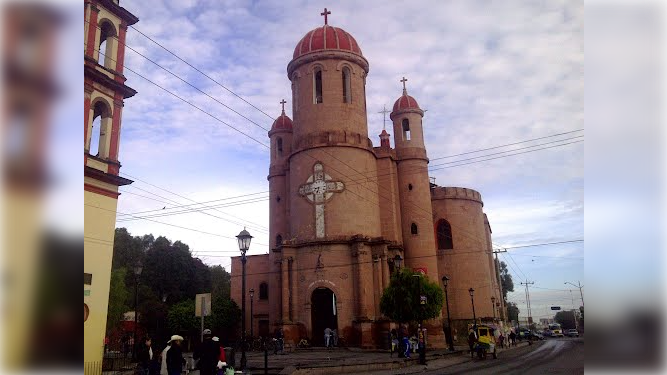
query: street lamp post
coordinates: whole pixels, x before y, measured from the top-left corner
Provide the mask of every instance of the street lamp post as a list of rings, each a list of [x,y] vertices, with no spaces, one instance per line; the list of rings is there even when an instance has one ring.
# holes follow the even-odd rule
[[[134,321],[133,344],[133,359],[136,359],[136,349],[138,345],[137,342],[137,337],[138,315],[138,289],[139,279],[141,275],[143,268],[141,263],[137,262],[133,270],[135,277],[135,290],[134,313]]]
[[[244,371],[247,363],[245,346],[246,342],[246,329],[245,325],[246,319],[245,300],[246,286],[246,253],[249,248],[252,237],[245,228],[236,236],[238,241],[239,249],[241,252],[242,274],[242,353],[240,365],[242,371]]]
[[[491,299],[493,313],[493,317],[494,323],[496,318],[496,313],[495,298],[496,297],[492,296]]]
[[[475,289],[471,288],[468,290],[471,298],[472,307],[473,317],[473,329],[476,334],[477,331],[476,322],[476,318],[474,300],[474,290]]]
[[[254,338],[254,334],[253,313],[254,290],[252,287],[249,291],[250,299],[250,334],[251,338]]]
[[[425,351],[425,336],[423,330],[423,319],[424,304],[422,303],[421,292],[421,274],[413,274],[417,281],[418,285],[418,293],[417,297],[418,303],[420,309],[419,324],[417,338],[419,353],[419,362],[422,366],[426,364]]]
[[[454,351],[453,338],[452,339],[451,326],[451,320],[448,299],[448,289],[447,291],[448,282],[449,278],[447,276],[443,276],[442,278],[442,282],[444,287],[446,303],[447,319],[447,341],[449,348],[450,351]]]

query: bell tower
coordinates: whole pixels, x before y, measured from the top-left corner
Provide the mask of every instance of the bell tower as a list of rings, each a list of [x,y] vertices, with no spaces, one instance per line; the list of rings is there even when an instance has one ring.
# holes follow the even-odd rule
[[[380,235],[379,210],[379,200],[377,188],[357,181],[372,178],[378,173],[371,141],[368,139],[365,88],[369,65],[355,39],[343,29],[329,25],[327,16],[331,13],[325,9],[323,26],[310,30],[296,45],[292,59],[287,67],[288,77],[292,83],[294,126],[290,163],[290,192],[299,192],[290,203],[290,216],[291,235],[298,240],[322,240],[334,237],[347,237],[358,234],[374,237]]]
[[[106,0],[85,0],[84,47],[84,208],[85,219],[84,240],[84,309],[88,314],[84,326],[84,374],[101,373],[106,323],[117,206],[120,186],[132,183],[129,179],[120,176],[119,148],[122,112],[125,99],[135,95],[136,91],[125,84],[126,79],[123,73],[125,38],[128,26],[138,22],[138,18],[119,5],[118,1]]]
[[[422,121],[424,113],[415,99],[407,94],[406,83],[408,79],[402,78],[403,93],[395,102],[390,117],[393,122],[395,148],[398,162],[397,169],[401,207],[402,230],[405,253],[405,262],[406,266],[424,271],[432,281],[439,283],[438,274],[430,188],[430,183],[427,166],[428,160],[424,143]]]

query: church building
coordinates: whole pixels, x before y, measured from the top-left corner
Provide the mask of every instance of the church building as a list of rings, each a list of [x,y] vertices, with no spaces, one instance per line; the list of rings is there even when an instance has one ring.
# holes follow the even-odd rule
[[[427,153],[424,142],[424,113],[416,99],[408,94],[407,80],[403,79],[390,115],[393,124],[394,148],[390,146],[390,134],[382,130],[379,148],[369,139],[365,87],[370,65],[355,38],[343,29],[328,25],[326,8],[323,26],[310,30],[296,45],[292,59],[287,66],[287,76],[291,84],[293,121],[283,110],[268,133],[271,149],[268,179],[270,188],[270,233],[272,244],[269,254],[247,256],[247,288],[259,291],[251,317],[246,313],[246,325],[260,335],[269,335],[277,326],[284,329],[286,341],[295,343],[306,337],[315,345],[323,345],[325,328],[337,329],[348,345],[369,348],[384,346],[388,331],[396,325],[380,312],[380,299],[393,271],[403,266],[421,272],[440,285],[443,276],[449,277],[448,292],[453,331],[460,343],[467,336],[465,328],[473,316],[469,287],[475,289],[475,316],[489,321],[500,316],[505,306],[491,302],[502,300],[491,244],[491,228],[484,212],[480,193],[469,188],[436,186],[429,178]],[[427,322],[430,347],[445,347],[442,325],[448,314],[444,305],[441,317]],[[232,298],[241,305],[241,257],[232,258]]]

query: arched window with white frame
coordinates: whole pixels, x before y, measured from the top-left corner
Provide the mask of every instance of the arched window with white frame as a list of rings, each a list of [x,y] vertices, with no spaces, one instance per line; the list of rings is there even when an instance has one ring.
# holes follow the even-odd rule
[[[117,33],[114,25],[109,20],[103,20],[100,24],[99,29],[100,37],[97,52],[97,60],[99,64],[109,69],[113,69],[115,64],[116,58],[114,55],[114,47],[116,43]]]
[[[110,139],[112,124],[112,115],[110,107],[106,101],[102,100],[96,101],[91,109],[92,113],[89,127],[88,128],[88,136],[85,145],[85,150],[88,154],[102,158],[108,158],[109,155]]]

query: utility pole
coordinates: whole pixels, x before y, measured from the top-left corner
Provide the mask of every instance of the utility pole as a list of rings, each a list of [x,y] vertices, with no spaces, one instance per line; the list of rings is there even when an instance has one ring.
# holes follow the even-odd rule
[[[519,284],[524,285],[525,285],[526,301],[527,307],[528,325],[530,329],[530,325],[532,322],[532,315],[530,302],[529,291],[529,285],[531,285],[535,283],[530,281],[526,280],[526,283],[522,282]]]
[[[498,253],[508,252],[504,249],[502,250],[494,250],[493,252],[495,255],[495,265],[498,282],[499,289],[501,302],[500,315],[501,320],[506,321],[506,302],[504,299],[502,283],[500,272],[500,268],[499,264]]]
[[[570,282],[566,282],[563,284],[568,284],[576,287],[579,289],[582,303],[582,308],[584,305],[583,291],[582,293],[583,284],[582,286],[579,280],[578,283],[576,285]]]

